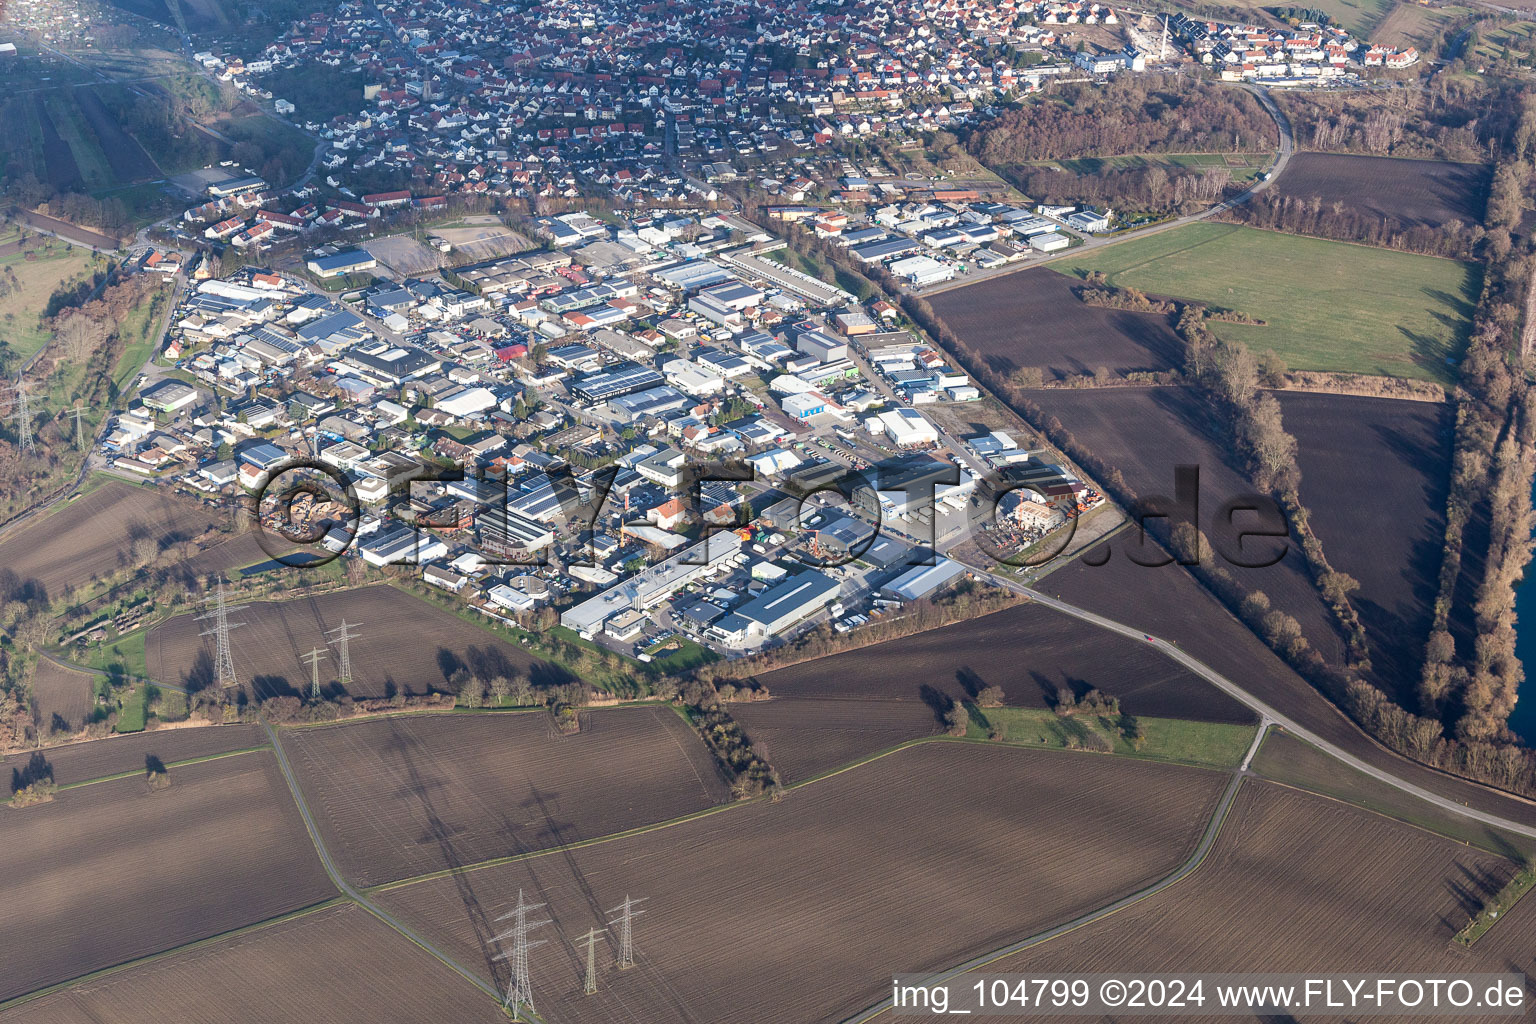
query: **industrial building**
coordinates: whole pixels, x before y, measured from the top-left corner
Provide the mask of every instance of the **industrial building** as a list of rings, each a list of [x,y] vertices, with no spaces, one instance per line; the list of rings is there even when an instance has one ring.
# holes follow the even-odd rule
[[[491,506],[476,516],[476,525],[482,547],[488,552],[501,557],[520,561],[531,558],[538,552],[551,546],[554,541],[554,532],[546,525],[513,509]]]
[[[901,574],[880,589],[883,595],[904,601],[914,601],[929,596],[966,572],[964,565],[941,556],[936,558],[933,565],[915,567]]]
[[[321,278],[330,278],[377,268],[377,260],[367,252],[359,250],[353,250],[312,257],[305,262],[310,272]]]
[[[924,255],[913,255],[896,260],[889,265],[890,272],[897,277],[905,280],[915,286],[920,287],[953,279],[956,273],[954,267]]]
[[[787,395],[781,402],[785,414],[800,420],[809,419],[826,411],[827,399],[816,391]]]
[[[580,399],[595,404],[605,402],[623,395],[654,388],[665,384],[665,377],[656,370],[632,362],[619,364],[607,370],[591,374],[571,383],[569,390]]]
[[[742,550],[743,542],[735,533],[717,532],[664,561],[646,569],[632,578],[566,610],[561,616],[561,625],[583,634],[591,634],[602,627],[614,614],[631,609],[647,611],[669,598],[691,582],[724,570]]]
[[[834,602],[840,587],[839,582],[819,571],[808,570],[777,584],[717,622],[711,629],[712,634],[727,642],[740,643],[753,638],[765,638],[775,636]]]
[[[399,562],[423,563],[446,555],[448,551],[446,544],[434,535],[411,526],[401,524],[393,529],[380,532],[358,544],[357,549],[364,561],[380,568]]]

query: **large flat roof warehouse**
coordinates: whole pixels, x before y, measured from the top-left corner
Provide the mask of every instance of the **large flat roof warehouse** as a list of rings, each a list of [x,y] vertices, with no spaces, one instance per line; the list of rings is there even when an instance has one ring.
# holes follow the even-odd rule
[[[773,636],[824,607],[835,599],[840,588],[838,581],[816,570],[806,570],[772,587],[762,594],[738,608],[734,614],[721,620],[718,628],[737,636]]]
[[[954,268],[924,255],[916,255],[897,260],[889,265],[889,269],[892,274],[919,286],[952,279],[955,274]]]
[[[665,383],[664,375],[652,368],[630,363],[589,375],[571,383],[570,390],[580,398],[593,403],[604,402],[622,395],[659,386]]]
[[[948,558],[938,556],[933,565],[913,567],[884,586],[882,592],[907,601],[914,601],[930,595],[956,578],[965,573],[965,566]]]
[[[717,264],[706,260],[699,260],[655,272],[654,276],[658,279],[686,291],[691,291],[734,280],[733,276],[724,268]]]
[[[267,183],[264,179],[254,176],[244,176],[224,180],[207,186],[207,193],[216,198],[221,198],[240,194],[265,188]]]
[[[307,268],[313,273],[321,277],[326,278],[362,270],[372,269],[378,266],[377,260],[370,254],[360,249],[326,255],[311,257],[306,261]]]
[[[171,412],[191,404],[196,398],[196,389],[181,381],[167,378],[141,394],[141,399],[146,407],[164,412]]]

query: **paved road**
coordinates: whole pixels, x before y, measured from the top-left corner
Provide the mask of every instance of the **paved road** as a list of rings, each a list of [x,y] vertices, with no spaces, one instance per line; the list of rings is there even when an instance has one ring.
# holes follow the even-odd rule
[[[1487,825],[1529,838],[1536,838],[1536,827],[1473,808],[1400,779],[1388,771],[1365,762],[1255,697],[1238,685],[1169,642],[1150,636],[1141,630],[1047,595],[1022,584],[992,575],[993,581],[1042,605],[1129,638],[1150,644],[1160,652],[1258,713],[1262,719],[1279,726],[1361,773],[1439,808]]]
[[[1071,932],[1149,898],[1178,883],[1198,868],[1213,846],[1242,782],[1247,775],[1245,759],[1244,767],[1234,771],[1192,855],[1171,873],[1148,887],[1054,927],[980,956],[928,978],[930,984],[950,980]],[[886,999],[845,1020],[843,1024],[862,1024],[892,1009],[892,999]],[[1260,728],[1248,755],[1250,759],[1266,732],[1266,728]]]
[[[1281,727],[1360,772],[1437,807],[1487,825],[1536,839],[1536,828],[1462,805],[1399,779],[1388,772],[1364,762],[1288,718],[1173,645],[1131,627],[1014,582],[993,576],[993,581],[1040,604],[1115,633],[1154,645],[1159,651],[1260,714],[1258,730],[1240,765],[1232,771],[1231,779],[1193,854],[1170,874],[1142,890],[1066,922],[983,955],[933,976],[931,982],[947,981],[1073,931],[1147,899],[1183,880],[1198,868],[1214,844],[1243,780],[1252,776],[1251,763],[1271,726]],[[893,1008],[890,997],[845,1020],[843,1024],[864,1024]]]
[[[1280,143],[1276,161],[1270,170],[1268,179],[1261,179],[1242,192],[1205,210],[1131,232],[1086,237],[1084,243],[1065,252],[1029,258],[988,271],[973,271],[959,278],[927,288],[912,290],[914,294],[927,297],[1047,264],[1061,259],[1074,258],[1086,251],[1171,230],[1205,220],[1244,204],[1279,178],[1294,153],[1294,134],[1289,120],[1274,102],[1268,90],[1257,86],[1242,86],[1254,95],[1276,124]]]

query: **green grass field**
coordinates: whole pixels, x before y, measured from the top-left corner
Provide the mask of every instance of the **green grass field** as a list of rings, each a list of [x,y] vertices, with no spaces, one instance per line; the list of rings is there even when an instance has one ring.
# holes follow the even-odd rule
[[[646,652],[654,658],[650,665],[653,670],[669,674],[682,673],[718,660],[719,656],[712,651],[691,640],[684,638],[677,648],[664,651],[654,647]]]
[[[107,639],[99,645],[81,652],[73,650],[62,652],[61,657],[85,666],[116,674],[147,677],[146,649],[147,629],[140,629],[132,633],[113,639]]]
[[[1213,329],[1224,339],[1243,342],[1258,353],[1271,348],[1293,369],[1329,371],[1452,382],[1481,282],[1480,269],[1461,262],[1224,224],[1199,223],[1070,256],[1051,265],[1060,272],[1080,276],[1098,269],[1114,284],[1241,311],[1266,322],[1264,326],[1213,323]]]
[[[1085,715],[1062,717],[1048,709],[1009,707],[983,709],[968,704],[971,716],[968,738],[987,739],[994,725],[1002,729],[1006,743],[1028,746],[1061,749],[1101,749],[1107,743],[1114,753],[1168,761],[1229,767],[1239,764],[1254,736],[1254,727],[1147,717],[1138,718],[1146,737],[1139,751],[1122,735],[1114,719]]]
[[[151,293],[131,310],[119,328],[124,347],[113,371],[113,380],[118,393],[124,390],[155,349],[160,339],[157,329],[169,298],[169,290],[160,290]]]
[[[1494,24],[1481,26],[1476,34],[1476,44],[1472,47],[1471,54],[1486,60],[1505,59],[1517,62],[1536,60],[1536,23],[1519,21],[1501,25]]]
[[[7,343],[14,358],[25,359],[43,347],[51,336],[39,328],[38,320],[52,294],[62,285],[86,273],[96,259],[88,249],[69,246],[66,242],[31,233],[21,249],[0,255],[0,274],[15,274],[15,287],[0,299],[0,342]],[[13,226],[0,227],[0,247],[18,241],[20,234]],[[29,251],[34,259],[26,258]]]
[[[1471,946],[1536,886],[1536,870],[1528,866],[1517,873],[1511,880],[1455,937],[1455,941],[1466,946]]]
[[[148,715],[149,687],[144,684],[138,684],[124,694],[115,731],[119,733],[141,732],[146,728]]]
[[[1333,23],[1360,37],[1371,38],[1372,34],[1369,30],[1381,22],[1398,4],[1400,0],[1315,0],[1304,7],[1318,10],[1329,16]],[[1260,9],[1270,7],[1266,0],[1236,0],[1230,6],[1237,8]]]

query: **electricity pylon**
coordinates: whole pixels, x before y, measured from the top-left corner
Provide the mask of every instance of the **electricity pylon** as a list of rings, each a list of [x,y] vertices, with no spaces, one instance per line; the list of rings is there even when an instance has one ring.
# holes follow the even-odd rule
[[[497,918],[498,922],[511,919],[514,923],[512,928],[494,937],[493,941],[499,944],[509,937],[512,941],[512,948],[494,959],[511,961],[512,970],[504,1005],[515,1021],[525,1021],[524,1010],[531,1014],[536,1012],[532,994],[528,953],[531,949],[544,944],[543,940],[532,942],[528,938],[531,930],[550,921],[529,921],[529,912],[542,908],[547,904],[525,904],[523,891],[519,888],[517,904],[512,911]]]
[[[245,623],[231,622],[228,617],[230,613],[242,610],[248,606],[228,606],[223,584],[220,580],[214,593],[203,601],[212,604],[213,610],[198,617],[197,621],[212,621],[214,626],[199,635],[216,637],[215,671],[216,679],[220,686],[226,688],[234,687],[237,683],[230,642],[230,631]]]
[[[645,911],[633,909],[648,897],[634,899],[626,895],[625,900],[620,906],[609,911],[610,914],[620,914],[618,918],[608,922],[610,926],[617,925],[619,929],[619,956],[618,965],[621,970],[635,966],[632,919]]]
[[[74,421],[75,431],[75,445],[78,450],[86,450],[84,423],[84,409],[78,400],[70,413]]]
[[[302,660],[311,666],[312,682],[310,694],[312,700],[318,701],[321,696],[320,686],[319,663],[327,657],[326,650],[314,647],[310,652],[302,656]]]
[[[357,628],[359,624],[349,624],[344,618],[339,627],[326,633],[329,642],[334,641],[338,650],[338,682],[345,688],[352,684],[352,665],[350,657],[350,641],[359,637],[350,630]]]
[[[13,386],[13,398],[14,406],[12,418],[17,423],[18,435],[17,446],[22,453],[28,455],[35,454],[35,443],[32,428],[32,412],[30,404],[30,386],[19,378]]]
[[[591,928],[589,932],[577,939],[578,948],[583,942],[586,947],[586,967],[584,989],[584,994],[594,994],[597,990],[597,979],[595,950],[598,937],[606,933],[607,929],[601,929]]]

